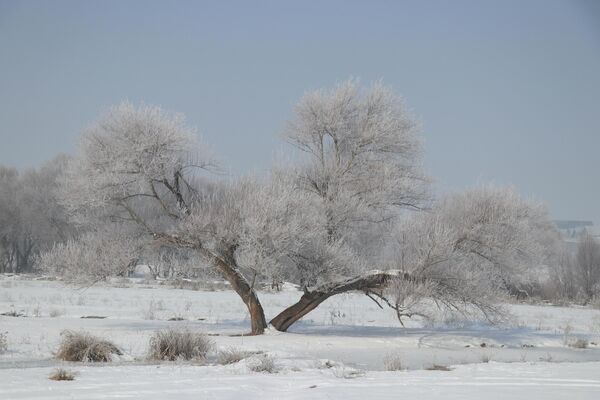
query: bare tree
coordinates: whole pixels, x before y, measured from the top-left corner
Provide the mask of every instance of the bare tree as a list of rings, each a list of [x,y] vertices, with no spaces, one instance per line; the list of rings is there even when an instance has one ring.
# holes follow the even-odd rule
[[[0,166],[0,272],[12,272],[16,263],[18,239],[20,236],[18,220],[19,212],[19,208],[17,198],[18,189],[19,185],[18,180],[19,178],[17,169]]]
[[[480,188],[449,196],[436,203],[430,211],[417,213],[399,224],[387,263],[379,265],[383,270],[365,270],[352,278],[334,281],[312,288],[307,288],[300,300],[277,316],[271,323],[283,331],[330,296],[349,291],[362,291],[380,304],[388,305],[396,310],[399,320],[419,313],[419,306],[425,301],[433,301],[437,306],[466,314],[472,309],[491,319],[500,311],[496,304],[499,294],[505,292],[512,278],[528,268],[539,265],[544,258],[545,246],[543,239],[546,231],[553,229],[543,208],[522,199],[512,189]]]
[[[34,270],[36,257],[38,253],[52,247],[54,243],[66,241],[76,233],[75,229],[69,222],[64,208],[59,204],[56,191],[57,183],[68,160],[67,156],[59,156],[40,167],[20,172],[15,169],[0,167],[0,272],[30,272]]]
[[[476,311],[489,318],[498,313],[497,299],[517,284],[519,276],[544,263],[547,249],[546,233],[554,230],[543,207],[524,200],[511,188],[482,187],[451,195],[437,202],[430,212],[415,215],[401,228],[395,245],[397,268],[411,276],[408,282],[395,282],[390,293],[399,318],[412,316],[424,301],[433,301],[436,306],[465,314]]]
[[[83,133],[79,154],[69,165],[62,188],[63,202],[80,222],[92,227],[90,232],[102,232],[103,225],[127,226],[128,235],[156,246],[169,246],[197,253],[229,282],[249,310],[252,333],[261,334],[268,325],[256,290],[258,281],[289,279],[300,284],[304,294],[269,322],[277,329],[285,330],[332,295],[357,290],[397,308],[400,318],[406,315],[407,294],[426,288],[430,296],[453,307],[462,302],[472,304],[485,312],[493,312],[487,288],[507,282],[511,272],[529,264],[535,257],[535,233],[548,228],[543,214],[511,191],[493,190],[473,191],[438,202],[431,212],[419,211],[412,219],[407,211],[422,210],[427,203],[427,181],[420,169],[420,147],[415,124],[399,99],[379,83],[364,91],[351,80],[332,90],[308,93],[301,101],[285,135],[303,153],[300,164],[275,169],[267,178],[215,179],[198,173],[215,169],[211,156],[195,142],[193,132],[183,124],[183,118],[154,107],[120,104]],[[119,259],[131,258],[135,252],[116,248]],[[390,284],[402,292],[399,296],[390,296]],[[387,250],[401,245],[391,258]],[[492,276],[494,285],[480,286]],[[58,252],[72,252],[66,244]]]
[[[587,233],[586,233],[580,238],[576,254],[575,263],[581,287],[586,300],[592,299],[600,290],[600,243],[593,237]]]
[[[184,125],[182,116],[167,113],[158,108],[146,106],[135,107],[127,102],[111,109],[111,110],[83,134],[80,146],[80,153],[69,166],[63,189],[63,201],[81,222],[108,221],[133,224],[141,233],[152,238],[156,245],[166,245],[192,249],[218,270],[240,296],[250,311],[253,333],[262,333],[266,325],[264,313],[251,281],[246,278],[238,265],[235,254],[238,244],[236,233],[238,218],[245,196],[252,192],[249,184],[217,184],[197,175],[197,170],[212,170],[216,166],[207,152],[195,142],[193,132]]]
[[[419,210],[426,199],[427,180],[420,169],[420,145],[416,131],[417,126],[400,99],[387,88],[378,83],[362,91],[355,81],[347,81],[328,91],[319,90],[306,94],[296,107],[296,112],[285,133],[286,139],[302,152],[303,160],[293,173],[295,177],[294,188],[311,199],[311,213],[316,217],[303,246],[291,257],[295,268],[299,272],[304,293],[300,302],[283,311],[270,322],[278,329],[284,330],[331,295],[352,290],[363,290],[371,285],[380,286],[388,280],[385,276],[369,276],[366,280],[360,275],[382,262],[381,254],[395,221],[403,209]],[[361,277],[347,281],[349,276]]]
[[[78,237],[65,242],[55,244],[53,248],[39,256],[39,263],[47,273],[64,277],[69,282],[80,284],[92,284],[113,276],[124,275],[135,266],[145,244],[143,238],[139,237],[127,226],[122,224],[113,224],[96,226]]]
[[[361,291],[373,298],[378,297],[385,303],[396,308],[399,317],[410,315],[410,306],[419,298],[428,297],[455,309],[460,303],[471,305],[489,315],[495,311],[492,301],[496,286],[506,286],[522,265],[535,259],[534,242],[541,249],[541,233],[551,229],[544,213],[521,199],[511,190],[475,190],[440,201],[431,212],[417,212],[412,219],[406,211],[422,211],[428,203],[426,194],[427,182],[420,169],[420,147],[415,124],[400,100],[388,89],[377,83],[365,91],[358,88],[355,82],[349,80],[331,91],[318,91],[306,94],[297,107],[295,119],[290,123],[286,135],[293,144],[305,153],[305,162],[296,169],[296,189],[312,197],[312,212],[319,217],[305,246],[294,256],[295,268],[315,278],[300,280],[304,293],[299,300],[270,321],[279,331],[286,329],[331,296],[350,291]],[[393,256],[394,261],[403,260],[404,264],[396,265],[385,257],[384,249],[395,244],[402,250]],[[391,285],[396,290],[395,300],[386,297]]]

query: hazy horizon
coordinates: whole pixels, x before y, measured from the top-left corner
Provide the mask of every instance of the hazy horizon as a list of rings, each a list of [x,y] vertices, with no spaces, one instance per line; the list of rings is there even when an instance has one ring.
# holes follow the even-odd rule
[[[359,77],[365,85],[380,78],[404,98],[422,124],[425,154],[424,165],[438,192],[457,190],[483,182],[514,185],[523,193],[548,204],[553,219],[600,221],[598,174],[600,167],[600,3],[589,1],[529,1],[321,2],[142,2],[0,1],[0,164],[23,168],[37,165],[61,152],[74,153],[78,133],[110,106],[125,99],[157,105],[186,114],[189,125],[195,126],[225,165],[236,175],[251,170],[265,171],[285,143],[278,137],[296,102],[306,90],[331,86],[350,77]]]

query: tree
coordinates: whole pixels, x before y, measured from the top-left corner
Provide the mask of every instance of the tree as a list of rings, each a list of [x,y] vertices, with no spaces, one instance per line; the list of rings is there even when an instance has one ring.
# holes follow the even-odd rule
[[[409,279],[399,279],[384,295],[390,295],[399,319],[416,314],[418,309],[425,309],[423,302],[432,300],[437,307],[466,314],[474,311],[481,313],[487,318],[492,317],[499,312],[496,302],[500,295],[519,284],[521,274],[544,263],[547,250],[546,234],[554,230],[544,207],[524,201],[512,188],[481,187],[447,196],[436,203],[430,212],[415,215],[400,228],[394,248],[397,268],[409,275]]]
[[[0,272],[5,272],[12,270],[16,262],[16,246],[15,242],[19,236],[18,223],[19,208],[16,195],[18,190],[18,173],[17,169],[0,166]]]
[[[582,290],[586,300],[592,299],[598,292],[600,288],[600,243],[593,237],[589,233],[585,233],[580,239],[578,245],[576,255],[575,264]]]
[[[39,263],[46,272],[61,276],[69,282],[80,284],[91,282],[95,283],[112,276],[125,275],[128,270],[134,267],[141,254],[144,243],[143,238],[137,237],[128,226],[111,224],[96,226],[76,238],[70,239],[65,242],[56,244],[49,250],[40,255]]]
[[[435,203],[429,211],[416,213],[399,224],[393,236],[396,240],[392,243],[387,262],[379,265],[384,270],[367,269],[349,279],[334,281],[306,290],[300,300],[279,315],[271,323],[283,330],[331,296],[349,291],[361,291],[376,301],[387,305],[396,310],[399,319],[425,313],[419,310],[424,301],[433,301],[437,306],[467,314],[471,309],[480,312],[487,318],[495,316],[500,310],[495,304],[500,293],[505,292],[512,278],[529,267],[539,265],[545,256],[544,233],[553,229],[543,208],[520,198],[514,190],[488,187],[475,189],[449,196]]]
[[[361,90],[355,81],[348,81],[329,91],[314,91],[305,95],[296,108],[295,116],[288,125],[284,136],[303,153],[303,161],[294,171],[294,189],[309,196],[312,207],[305,212],[318,216],[301,251],[293,256],[294,266],[302,275],[301,284],[304,294],[300,302],[286,309],[272,320],[271,325],[283,331],[331,295],[352,290],[363,290],[371,286],[383,286],[387,281],[386,276],[370,276],[366,281],[362,278],[347,280],[349,276],[359,276],[382,262],[381,254],[394,224],[403,209],[419,210],[426,200],[426,179],[420,169],[420,145],[417,135],[417,126],[399,98],[378,82],[367,90]]]
[[[285,136],[306,155],[306,160],[295,172],[295,188],[312,198],[310,212],[320,217],[310,231],[311,236],[295,257],[294,267],[310,277],[300,281],[304,293],[299,300],[269,322],[278,330],[285,330],[331,296],[350,291],[361,291],[373,298],[377,297],[397,310],[399,318],[410,314],[409,306],[416,298],[433,297],[439,303],[456,309],[460,302],[490,315],[496,310],[492,303],[496,287],[506,287],[519,268],[539,261],[537,250],[543,247],[543,233],[552,228],[545,215],[539,208],[519,198],[513,190],[487,188],[470,191],[442,200],[427,212],[426,177],[421,173],[419,144],[415,124],[400,100],[379,83],[362,92],[352,80],[332,90],[309,93],[301,100]],[[398,249],[387,259],[383,250],[394,246]],[[390,287],[395,294],[389,300]]]
[[[0,167],[0,272],[10,271],[15,272],[31,272],[35,267],[36,256],[41,252],[51,248],[54,243],[67,241],[76,232],[70,224],[64,209],[58,202],[56,190],[58,181],[64,167],[69,159],[65,156],[59,156],[40,167],[20,172],[15,169]]]
[[[197,175],[198,170],[212,171],[216,166],[207,152],[195,142],[193,132],[184,125],[182,116],[164,112],[160,108],[145,106],[135,107],[127,102],[113,108],[82,135],[79,154],[69,166],[62,190],[63,203],[75,214],[80,222],[90,224],[127,223],[136,227],[140,235],[152,238],[155,244],[193,249],[215,268],[239,295],[248,308],[252,323],[252,333],[262,333],[266,325],[264,313],[253,286],[240,269],[235,254],[238,245],[237,226],[244,199],[253,192],[251,183],[216,183]]]
[[[543,214],[511,191],[487,190],[470,192],[439,202],[428,212],[427,180],[420,168],[420,144],[416,134],[416,125],[398,97],[379,83],[363,91],[351,80],[331,90],[310,92],[300,101],[285,137],[303,153],[300,163],[275,169],[266,178],[215,179],[215,175],[199,174],[216,169],[211,157],[196,141],[181,117],[150,106],[135,107],[127,102],[113,108],[82,135],[79,154],[69,164],[61,190],[63,203],[91,232],[77,248],[68,244],[57,249],[58,255],[98,248],[93,241],[103,240],[104,226],[126,227],[127,235],[140,240],[140,247],[165,246],[195,252],[224,277],[248,308],[253,335],[262,333],[268,324],[257,293],[257,282],[288,279],[301,285],[303,296],[269,322],[277,329],[284,331],[332,295],[359,290],[396,308],[400,317],[405,316],[407,285],[426,287],[433,297],[452,306],[463,300],[487,313],[493,311],[480,284],[491,276],[498,285],[507,281],[510,271],[528,264],[533,258],[534,233],[547,227]],[[138,252],[115,248],[121,268]],[[437,254],[443,261],[432,263],[430,254]],[[97,269],[110,272],[101,259]],[[399,253],[407,263],[398,265]],[[390,295],[390,287],[397,288],[395,296]]]

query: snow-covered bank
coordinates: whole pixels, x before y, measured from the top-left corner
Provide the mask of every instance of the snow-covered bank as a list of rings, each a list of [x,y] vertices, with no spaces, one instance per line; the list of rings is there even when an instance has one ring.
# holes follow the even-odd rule
[[[347,379],[336,369],[312,369],[296,371],[285,371],[275,374],[247,373],[235,367],[207,367],[184,365],[76,367],[78,374],[75,381],[67,382],[48,381],[51,368],[39,368],[0,370],[0,398],[9,400],[42,399],[51,400],[84,399],[178,399],[320,399],[443,399],[447,400],[512,399],[566,399],[591,400],[600,397],[600,363],[521,363],[505,364],[504,363],[462,365],[449,372],[435,371],[370,372],[362,376]]]
[[[0,282],[0,313],[14,311],[24,317],[0,316],[0,332],[7,332],[8,351],[0,356],[0,399],[53,398],[59,399],[126,398],[234,398],[243,395],[255,398],[358,398],[368,395],[374,398],[394,398],[411,394],[419,398],[475,398],[484,394],[486,398],[564,398],[568,392],[574,398],[597,398],[600,393],[600,311],[595,309],[521,305],[508,305],[512,315],[511,322],[503,326],[455,322],[433,326],[412,320],[406,329],[400,328],[391,310],[382,310],[368,298],[358,294],[333,297],[285,334],[272,330],[261,336],[231,336],[249,331],[249,324],[244,306],[231,291],[192,291],[139,282],[122,283],[130,287],[94,286],[84,290],[72,288],[59,282],[1,277]],[[170,326],[183,326],[212,334],[217,349],[236,348],[267,352],[278,364],[278,373],[269,375],[252,372],[242,363],[226,366],[215,365],[214,356],[205,367],[190,363],[150,365],[144,360],[149,337],[153,331]],[[62,364],[52,358],[64,329],[86,330],[112,340],[126,353],[117,362],[101,365],[70,364],[66,367],[79,373],[74,382],[51,382],[47,378],[51,371]],[[292,287],[281,292],[261,294],[268,315],[273,315],[300,295]],[[396,358],[405,371],[387,373],[385,361],[390,355]],[[584,349],[569,346],[576,339],[586,340],[589,346]],[[435,364],[451,367],[453,371],[425,371]],[[182,320],[168,321],[174,317]]]

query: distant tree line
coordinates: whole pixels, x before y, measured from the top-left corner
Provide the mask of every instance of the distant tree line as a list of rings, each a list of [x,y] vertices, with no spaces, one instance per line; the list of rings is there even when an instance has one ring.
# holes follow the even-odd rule
[[[71,222],[64,208],[57,199],[58,180],[65,168],[69,157],[62,155],[40,167],[20,171],[14,168],[0,165],[0,273],[11,272],[15,273],[32,272],[36,269],[37,256],[42,252],[51,249],[55,243],[61,243],[73,238],[77,231]]]

